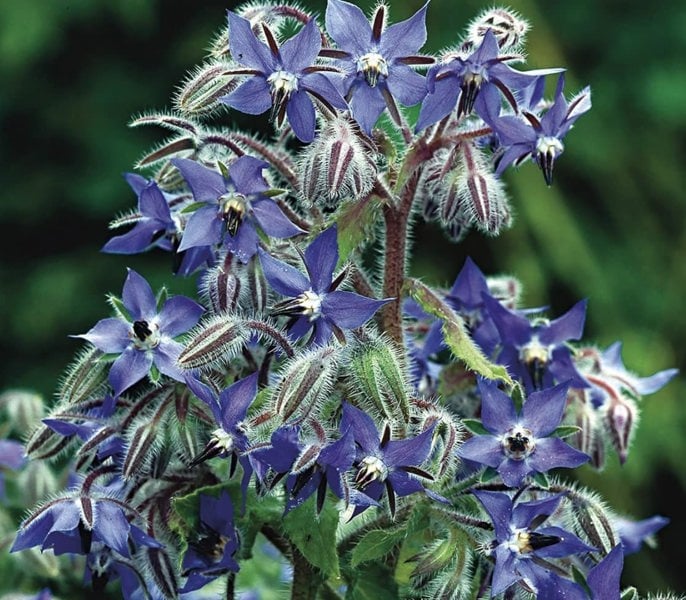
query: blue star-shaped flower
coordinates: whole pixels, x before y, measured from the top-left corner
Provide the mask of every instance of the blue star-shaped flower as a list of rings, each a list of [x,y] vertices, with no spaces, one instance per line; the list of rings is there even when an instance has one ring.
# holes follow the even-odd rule
[[[315,109],[310,94],[334,112],[333,108],[346,109],[348,105],[324,73],[319,72],[315,62],[321,48],[321,34],[314,20],[310,20],[299,32],[279,48],[270,29],[263,24],[263,29],[268,45],[261,42],[253,32],[249,21],[229,11],[229,46],[232,59],[248,68],[248,72],[251,76],[234,91],[220,99],[226,104],[246,114],[260,114],[272,107],[278,126],[287,118],[294,134],[303,142],[310,142],[314,139],[316,122]]]
[[[102,495],[72,494],[48,502],[21,524],[18,534],[10,552],[16,552],[39,545],[42,550],[51,549],[57,554],[88,554],[91,549],[91,544],[100,542],[124,557],[130,557],[129,546],[130,540],[138,544],[153,547],[160,547],[159,543],[130,522],[135,513],[124,502],[112,494],[111,490],[103,488]]]
[[[102,249],[103,252],[122,254],[132,254],[142,252],[147,249],[154,243],[168,250],[172,249],[168,237],[177,233],[176,225],[172,217],[168,202],[162,192],[154,181],[149,182],[141,176],[129,173],[125,176],[127,181],[138,197],[138,213],[134,227],[125,234],[116,236],[109,240]]]
[[[429,64],[434,61],[415,55],[426,41],[427,35],[425,20],[427,4],[407,20],[393,25],[384,30],[385,7],[381,6],[377,11],[372,26],[359,7],[341,0],[329,0],[326,12],[326,29],[340,49],[331,54],[339,59],[337,63],[345,73],[342,84],[345,96],[349,98],[352,115],[368,135],[387,105],[393,117],[397,114],[396,99],[401,105],[411,106],[420,102],[426,94],[425,78],[413,70],[409,64]]]
[[[238,540],[233,521],[233,508],[230,496],[226,490],[217,498],[204,494],[200,494],[200,504],[199,517],[200,527],[196,539],[190,541],[182,563],[183,575],[189,577],[181,591],[183,593],[194,591],[227,572],[238,572],[239,567],[233,556],[238,548]]]
[[[289,238],[304,231],[291,223],[274,201],[263,194],[270,188],[261,173],[269,164],[250,156],[241,156],[229,166],[229,172],[226,176],[189,159],[172,159],[172,163],[181,173],[191,189],[195,201],[203,204],[189,216],[178,251],[198,247],[209,246],[224,241],[231,253],[236,255],[241,262],[246,263],[256,252],[259,240],[255,223],[268,235],[277,238]]]
[[[557,510],[562,494],[539,500],[514,504],[509,495],[500,492],[474,491],[475,495],[484,507],[495,527],[495,538],[491,545],[491,554],[496,558],[492,581],[491,596],[497,596],[518,582],[525,581],[528,587],[534,587],[539,599],[567,598],[577,600],[586,599],[586,594],[579,585],[546,568],[545,562],[570,555],[594,550],[574,535],[559,527],[553,526],[540,527]]]
[[[549,437],[560,424],[565,408],[568,386],[564,384],[531,394],[524,403],[520,415],[516,414],[513,400],[493,384],[480,379],[479,388],[482,398],[481,416],[483,425],[488,431],[488,435],[476,435],[462,444],[456,452],[460,457],[496,468],[507,487],[520,487],[527,476],[535,472],[544,472],[557,467],[575,468],[589,460],[589,456],[573,448],[557,437]]]
[[[431,451],[433,436],[433,426],[415,437],[398,440],[390,440],[390,427],[386,426],[381,436],[372,418],[364,412],[348,403],[344,403],[341,430],[352,430],[357,448],[357,453],[354,465],[357,470],[355,481],[357,489],[373,500],[378,502],[386,490],[391,514],[395,513],[396,497],[403,497],[413,493],[426,491],[418,477],[431,481],[433,476],[419,467],[427,460]],[[367,506],[358,506],[357,513]]]
[[[114,361],[109,374],[109,380],[116,397],[147,375],[153,363],[161,373],[179,381],[184,381],[183,371],[175,363],[184,346],[173,339],[185,332],[195,325],[204,309],[191,299],[181,296],[170,297],[158,313],[155,295],[146,280],[130,268],[123,289],[122,302],[131,320],[120,317],[101,320],[85,334],[74,336],[87,340],[104,353],[121,355]]]
[[[564,76],[560,75],[553,104],[540,118],[532,113],[526,111],[522,113],[526,120],[513,116],[502,116],[489,121],[497,136],[502,149],[498,159],[496,173],[501,174],[511,163],[518,165],[530,157],[538,164],[548,185],[552,184],[554,162],[565,149],[562,141],[577,119],[591,108],[590,88],[586,88],[569,103],[563,94],[564,84]]]
[[[445,117],[457,106],[457,117],[470,114],[475,107],[480,117],[498,111],[501,101],[500,92],[506,98],[514,110],[518,109],[515,94],[532,86],[545,74],[556,73],[561,69],[549,69],[526,72],[519,72],[505,64],[506,57],[499,56],[500,50],[496,37],[492,29],[487,29],[481,44],[471,55],[464,58],[458,56],[442,64],[432,67],[427,76],[427,85],[429,93],[423,101],[416,128],[418,132]]]
[[[567,313],[552,321],[538,319],[532,322],[526,316],[507,309],[501,303],[489,296],[483,295],[483,302],[499,334],[501,348],[496,361],[506,366],[513,377],[522,382],[528,392],[546,388],[563,381],[569,381],[574,388],[585,388],[589,385],[578,372],[572,361],[570,352],[565,343],[570,340],[579,340],[583,332],[587,302],[583,300],[574,305]]]
[[[290,332],[296,337],[302,337],[310,328],[314,329],[311,341],[314,345],[324,345],[335,331],[341,337],[341,330],[359,327],[367,321],[387,300],[378,300],[362,296],[352,292],[342,291],[336,289],[342,280],[341,276],[333,280],[333,273],[338,260],[337,230],[335,226],[324,231],[308,246],[303,255],[307,276],[288,264],[273,258],[260,248],[259,255],[264,274],[270,286],[277,292],[291,299],[276,304],[273,308],[273,315],[287,315],[295,318]]]
[[[253,469],[249,458],[244,454],[248,449],[249,444],[244,424],[247,412],[257,394],[258,372],[249,376],[235,382],[217,395],[209,386],[191,377],[186,377],[186,383],[193,393],[210,407],[218,427],[212,433],[210,440],[202,452],[192,460],[191,466],[195,466],[206,460],[218,456],[231,458],[230,472],[232,476],[238,461],[243,469],[242,489],[245,494]]]

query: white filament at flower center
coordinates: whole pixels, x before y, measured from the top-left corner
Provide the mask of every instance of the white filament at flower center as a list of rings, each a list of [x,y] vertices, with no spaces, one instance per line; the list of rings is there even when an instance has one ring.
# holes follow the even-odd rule
[[[314,292],[313,290],[308,290],[304,292],[297,298],[299,307],[303,316],[308,316],[310,321],[316,320],[321,314],[322,297]]]
[[[531,341],[521,348],[519,354],[521,360],[528,365],[534,361],[544,364],[548,362],[550,358],[550,348],[540,343],[540,341],[534,336]]]
[[[229,452],[233,449],[234,441],[232,436],[221,428],[218,428],[212,432],[212,440],[216,447],[222,448],[224,451]]]
[[[289,72],[279,70],[271,74],[267,79],[267,81],[271,88],[272,95],[273,95],[279,98],[289,98],[292,92],[297,91],[298,87],[297,76]]]
[[[388,470],[386,466],[382,460],[375,456],[366,456],[360,463],[358,472],[356,476],[356,482],[360,488],[367,486],[371,482],[376,480],[383,481],[387,478]]]
[[[543,136],[538,139],[536,145],[536,153],[548,156],[554,159],[562,153],[564,149],[564,146],[558,138],[551,136]]]
[[[366,54],[357,59],[357,72],[363,74],[367,82],[371,87],[375,87],[377,84],[380,76],[387,77],[388,75],[388,68],[387,63],[383,56],[375,52]]]

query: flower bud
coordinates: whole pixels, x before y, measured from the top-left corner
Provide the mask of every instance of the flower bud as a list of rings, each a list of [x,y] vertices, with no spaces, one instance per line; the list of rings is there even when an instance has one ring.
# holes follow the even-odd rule
[[[392,342],[382,337],[376,337],[369,339],[364,339],[352,349],[349,365],[350,386],[360,406],[367,408],[377,415],[379,420],[397,424],[408,424],[410,418],[407,377],[405,369]]]
[[[516,12],[508,8],[494,7],[485,10],[470,23],[468,31],[467,42],[471,48],[479,47],[486,33],[490,29],[494,34],[501,51],[509,53],[516,53],[521,51],[529,26],[528,22]]]
[[[626,460],[632,435],[638,420],[638,409],[636,405],[633,401],[626,398],[613,397],[606,410],[604,416],[604,423],[607,430],[609,432],[611,441],[619,457],[620,463],[624,464]]]
[[[27,506],[37,504],[58,490],[58,482],[52,470],[45,462],[39,461],[30,461],[17,477],[18,486],[22,491],[22,502]]]
[[[281,416],[285,421],[294,415],[299,419],[303,419],[312,413],[320,403],[325,400],[334,382],[337,372],[337,366],[338,352],[334,347],[326,346],[306,352],[287,362],[283,375],[276,387],[272,401],[274,412]]]
[[[599,549],[606,555],[619,541],[618,536],[613,528],[611,518],[603,502],[593,493],[583,489],[578,489],[571,498],[574,508],[571,512],[576,530],[589,540],[590,544]]]
[[[145,546],[142,553],[144,562],[152,578],[162,594],[164,598],[175,599],[179,598],[178,590],[179,584],[176,574],[176,570],[168,554],[163,548],[151,547]]]
[[[4,410],[13,429],[18,432],[23,434],[32,430],[44,415],[44,408],[43,399],[41,395],[32,391],[17,389],[12,389],[0,394],[0,405]]]
[[[463,440],[464,434],[464,427],[447,411],[443,410],[437,406],[432,406],[420,414],[420,430],[424,431],[434,426],[433,443],[433,448],[430,456],[431,466],[428,470],[436,475],[436,480],[449,480],[453,478],[458,460],[455,450]]]
[[[300,165],[300,184],[302,195],[311,202],[321,204],[325,207],[335,207],[340,200],[360,198],[370,191],[375,181],[376,171],[372,150],[364,144],[356,126],[349,120],[340,116],[326,124],[315,141],[307,147],[303,153]]]
[[[32,459],[44,459],[53,458],[60,454],[67,446],[72,439],[62,436],[43,423],[40,423],[33,432],[26,443],[25,450],[27,456]]]
[[[248,340],[248,334],[239,319],[226,315],[221,315],[210,319],[200,326],[179,356],[178,361],[181,367],[188,370],[208,367],[221,362],[227,362],[238,354],[242,346]]]
[[[234,255],[228,252],[223,262],[213,268],[208,270],[203,280],[203,295],[208,299],[211,312],[215,314],[219,314],[234,310],[238,301],[242,286],[241,281],[236,272],[240,265],[234,259]]]
[[[194,117],[205,115],[214,111],[220,105],[219,98],[232,92],[237,86],[241,77],[230,72],[235,66],[227,62],[210,62],[196,68],[181,85],[179,90],[174,100],[174,106],[182,115]]]
[[[68,369],[60,384],[58,391],[58,396],[64,403],[72,404],[86,400],[93,395],[105,385],[107,375],[111,364],[101,359],[102,353],[94,347],[89,347],[79,353]]]

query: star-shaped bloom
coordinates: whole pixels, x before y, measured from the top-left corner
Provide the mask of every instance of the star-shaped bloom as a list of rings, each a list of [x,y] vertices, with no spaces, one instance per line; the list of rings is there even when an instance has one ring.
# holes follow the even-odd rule
[[[122,316],[101,320],[85,334],[74,336],[85,339],[106,354],[120,354],[111,367],[108,380],[114,391],[116,397],[147,375],[153,365],[163,374],[176,380],[184,382],[183,372],[175,363],[184,346],[173,339],[185,332],[195,325],[204,309],[191,299],[181,296],[169,298],[158,312],[156,299],[150,286],[144,278],[130,268],[123,287],[122,302],[129,318]]]
[[[532,158],[542,170],[547,185],[552,185],[554,162],[565,149],[562,141],[577,119],[591,109],[590,88],[586,88],[568,103],[563,93],[564,85],[564,76],[560,75],[553,104],[540,118],[530,112],[523,111],[524,119],[508,115],[495,118],[490,123],[496,134],[502,149],[498,159],[496,173],[500,174],[511,164],[519,165],[528,158]]]
[[[273,308],[272,314],[295,317],[290,332],[297,338],[302,337],[310,328],[314,329],[311,341],[314,345],[324,345],[335,331],[338,337],[343,337],[341,330],[357,328],[363,324],[384,304],[390,300],[377,300],[346,291],[336,290],[342,281],[342,277],[332,278],[338,259],[337,228],[333,226],[320,234],[308,247],[304,252],[303,257],[307,275],[287,264],[272,257],[259,248],[259,255],[264,274],[269,284],[275,291],[290,299],[277,303]]]
[[[613,518],[613,523],[620,537],[622,547],[625,555],[633,554],[639,551],[643,543],[647,541],[650,546],[652,536],[669,523],[669,519],[656,514],[655,516],[639,521],[633,521],[620,517]]]
[[[465,57],[457,56],[441,64],[432,67],[427,76],[427,85],[429,93],[423,101],[416,128],[418,132],[445,117],[457,106],[457,117],[470,114],[474,108],[481,117],[499,111],[502,93],[513,109],[517,111],[517,102],[514,95],[536,84],[539,78],[546,74],[561,72],[560,69],[549,69],[526,72],[520,72],[505,64],[506,56],[499,56],[500,49],[493,29],[488,28],[479,47],[470,55]],[[487,105],[492,104],[495,108]]]
[[[141,176],[129,173],[125,176],[130,186],[138,194],[138,210],[135,216],[135,226],[125,234],[116,236],[109,240],[102,249],[103,252],[122,254],[133,254],[142,252],[155,243],[170,251],[171,247],[168,236],[176,234],[177,230],[176,225],[172,217],[167,199],[154,181],[149,182]]]
[[[48,502],[23,522],[11,550],[15,552],[40,545],[41,550],[51,549],[57,554],[89,554],[92,543],[100,542],[125,557],[129,557],[129,541],[152,547],[160,547],[159,543],[130,522],[136,513],[123,502],[105,489],[103,495],[69,494]]]
[[[198,589],[229,571],[238,573],[239,567],[233,556],[238,548],[238,540],[233,521],[233,508],[230,496],[227,491],[223,491],[218,498],[204,494],[200,494],[199,529],[196,533],[196,538],[190,541],[182,563],[183,575],[188,577],[187,581],[182,590],[183,594]]]
[[[235,382],[217,395],[210,387],[194,378],[187,376],[186,383],[193,393],[211,408],[217,427],[212,433],[209,441],[203,451],[192,460],[191,467],[217,456],[231,458],[230,475],[234,473],[236,463],[240,462],[243,470],[242,488],[245,494],[253,470],[250,460],[245,454],[249,445],[244,422],[249,408],[256,396],[257,392],[258,372]]]
[[[541,319],[530,321],[525,315],[506,309],[500,302],[484,294],[483,300],[499,334],[501,349],[497,357],[497,362],[506,366],[511,374],[522,382],[528,392],[546,388],[563,381],[570,381],[573,388],[585,388],[589,385],[578,372],[572,361],[566,342],[572,340],[579,340],[583,332],[587,302],[583,300],[574,305],[567,313],[552,321]]]
[[[481,417],[483,425],[489,434],[474,436],[462,444],[457,451],[460,457],[495,468],[508,487],[520,487],[527,476],[535,472],[543,473],[553,468],[561,467],[574,468],[590,460],[587,455],[573,448],[557,437],[549,437],[561,423],[567,398],[568,385],[564,384],[531,394],[523,404],[521,414],[517,414],[512,399],[493,384],[481,379],[478,386],[482,397]]]
[[[310,142],[314,139],[316,122],[315,108],[310,96],[314,97],[334,112],[334,108],[347,109],[347,104],[336,88],[315,63],[321,48],[321,34],[313,18],[298,33],[279,47],[276,42],[273,34],[265,24],[261,25],[269,45],[260,41],[253,32],[250,22],[234,13],[229,11],[229,47],[233,60],[248,68],[241,73],[251,76],[235,90],[221,98],[222,102],[237,110],[249,114],[261,114],[271,108],[279,127],[286,116],[294,134],[303,142]]]
[[[395,513],[396,497],[402,497],[418,492],[427,492],[418,477],[431,481],[434,476],[419,467],[427,460],[431,451],[433,438],[433,426],[412,438],[397,440],[390,440],[391,431],[388,425],[384,428],[383,435],[379,434],[377,427],[371,417],[361,410],[348,403],[344,403],[341,430],[352,430],[357,448],[354,466],[357,470],[355,481],[356,488],[374,501],[379,501],[386,490],[391,514]]]
[[[259,239],[255,225],[259,226],[267,235],[277,238],[288,238],[304,232],[299,227],[290,222],[275,202],[264,194],[270,189],[261,172],[270,164],[246,155],[238,158],[229,166],[228,173],[223,174],[189,159],[172,159],[172,163],[181,173],[191,190],[195,201],[202,204],[191,215],[185,227],[179,251],[197,247],[210,246],[224,241],[229,251],[245,264],[257,251]]]
[[[625,366],[621,356],[622,346],[621,342],[615,342],[602,352],[590,348],[582,352],[582,373],[591,385],[591,397],[594,407],[598,408],[604,405],[612,397],[620,397],[623,391],[636,399],[656,392],[666,385],[670,380],[678,374],[678,369],[670,369],[664,370],[647,377],[640,377],[628,370]]]
[[[425,20],[427,4],[408,19],[384,29],[385,9],[383,5],[378,8],[371,25],[360,8],[343,0],[329,0],[326,12],[326,30],[339,48],[328,53],[324,49],[323,54],[338,58],[337,63],[345,73],[342,83],[345,96],[349,98],[352,115],[368,135],[387,105],[392,117],[397,118],[396,99],[402,106],[411,106],[420,102],[426,94],[425,78],[408,65],[431,64],[434,60],[416,55],[427,39]]]
[[[498,492],[474,491],[475,495],[484,507],[495,527],[495,538],[491,545],[491,554],[495,559],[491,590],[492,597],[500,594],[518,582],[524,582],[529,590],[533,588],[539,598],[550,600],[554,598],[585,599],[587,595],[579,585],[546,568],[546,563],[565,556],[595,550],[567,531],[557,526],[541,526],[558,508],[562,495],[558,494],[545,499],[528,502],[520,502],[515,505],[508,494]]]

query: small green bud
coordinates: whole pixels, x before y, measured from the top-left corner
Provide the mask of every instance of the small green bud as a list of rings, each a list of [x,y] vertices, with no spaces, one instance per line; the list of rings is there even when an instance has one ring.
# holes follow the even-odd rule
[[[29,390],[11,389],[0,394],[0,407],[4,408],[6,414],[13,430],[21,434],[27,433],[33,429],[44,415],[44,404],[42,396],[35,392]]]

